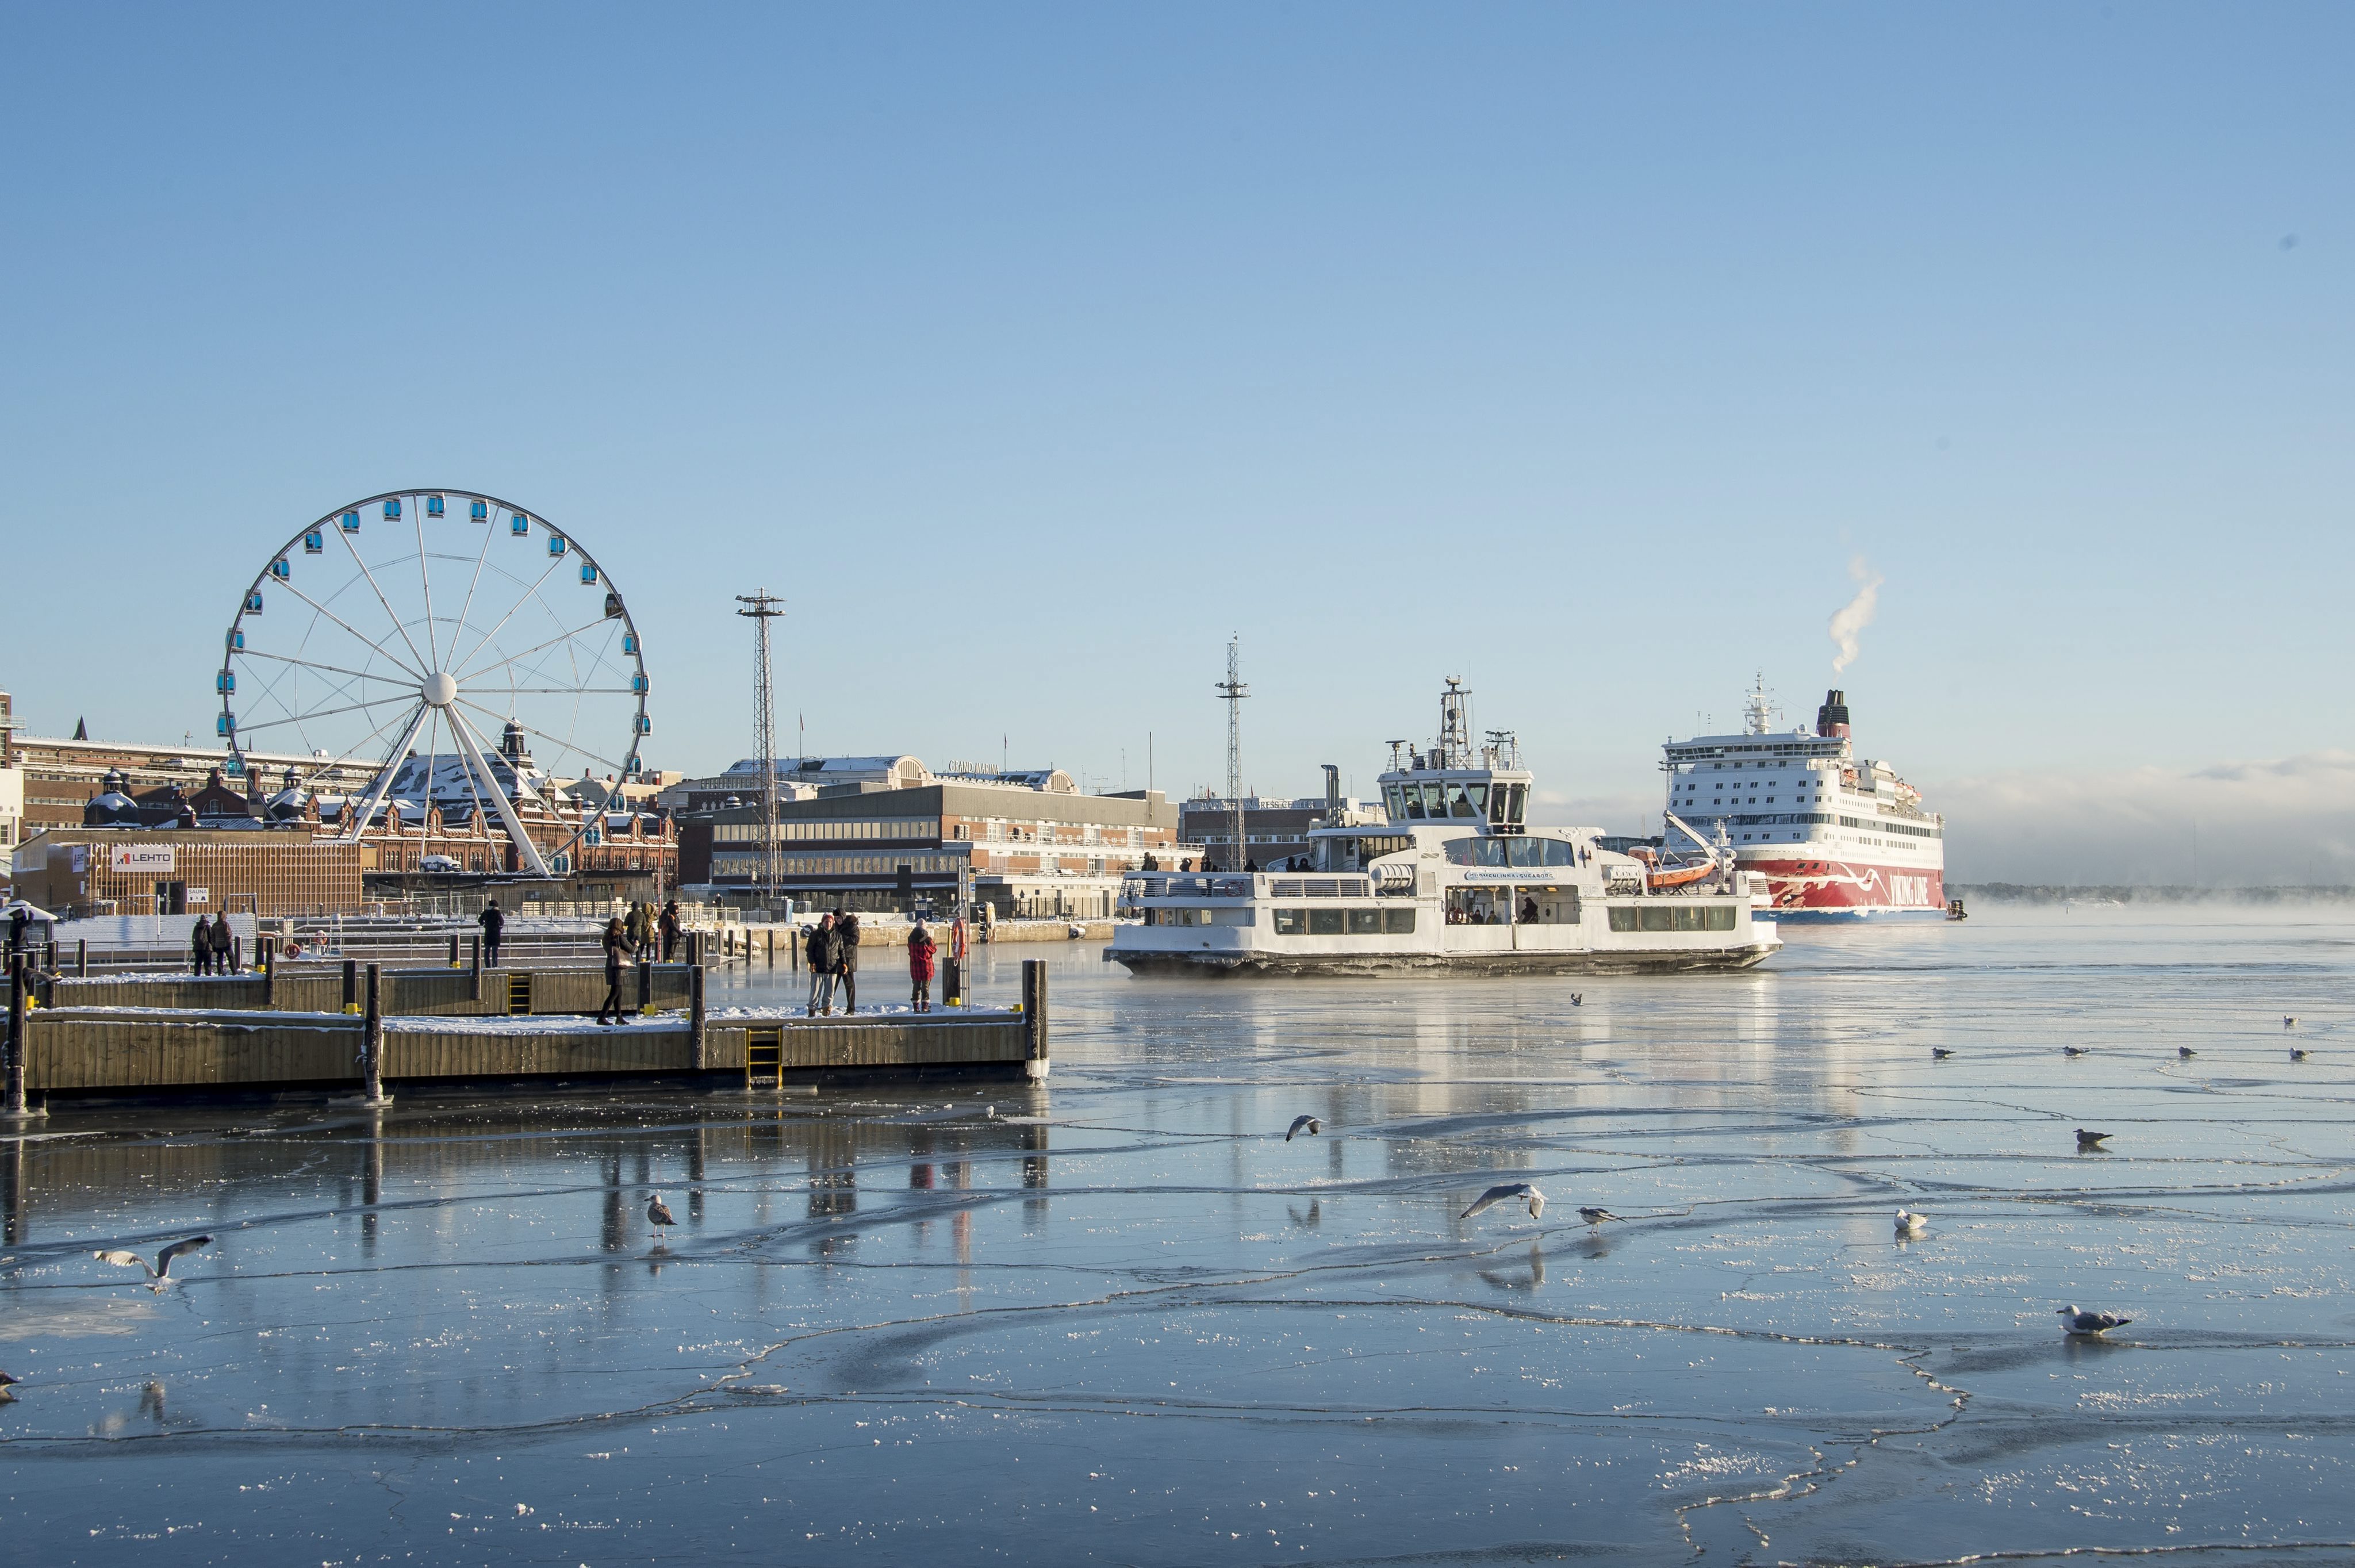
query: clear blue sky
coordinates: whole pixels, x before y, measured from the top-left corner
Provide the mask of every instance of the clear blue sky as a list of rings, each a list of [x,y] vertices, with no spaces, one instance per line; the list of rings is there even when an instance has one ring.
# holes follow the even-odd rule
[[[2186,768],[2345,745],[2350,549],[2355,11],[2333,5],[650,7],[38,6],[0,9],[6,221],[0,241],[0,435],[13,652],[0,673],[33,727],[133,739],[209,731],[218,634],[265,553],[330,506],[396,485],[477,486],[532,506],[591,543],[633,602],[657,684],[654,763],[701,770],[749,749],[748,640],[728,597],[763,583],[788,598],[780,729],[805,712],[812,749],[1011,757],[1142,784],[1148,730],[1167,788],[1220,776],[1222,642],[1244,636],[1250,781],[1306,793],[1328,759],[1368,786],[1387,737],[1426,732],[1442,674],[1467,678],[1483,724],[1517,727],[1550,786],[1581,798],[1652,795],[1658,739],[1732,714],[1753,669],[1806,716],[1830,678],[1827,623],[1860,551],[1887,582],[1847,685],[1872,745],[1923,783],[2013,769]]]

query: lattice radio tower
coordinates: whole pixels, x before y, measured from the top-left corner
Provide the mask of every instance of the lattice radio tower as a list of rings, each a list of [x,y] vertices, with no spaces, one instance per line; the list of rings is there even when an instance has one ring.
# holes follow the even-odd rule
[[[762,780],[761,882],[765,899],[773,900],[781,871],[777,837],[777,794],[773,731],[773,710],[769,622],[783,614],[782,598],[769,595],[764,587],[753,595],[735,597],[743,607],[737,613],[755,623],[755,674],[756,740]]]
[[[1227,679],[1214,688],[1229,706],[1227,752],[1227,792],[1231,809],[1233,853],[1229,869],[1241,871],[1246,863],[1245,817],[1242,795],[1240,731],[1240,702],[1250,695],[1246,685],[1240,680],[1239,654],[1239,635],[1231,637],[1228,652]]]

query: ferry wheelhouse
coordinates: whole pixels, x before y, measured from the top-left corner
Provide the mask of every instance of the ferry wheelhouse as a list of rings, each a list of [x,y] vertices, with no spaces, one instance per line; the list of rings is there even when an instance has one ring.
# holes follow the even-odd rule
[[[1119,928],[1107,955],[1136,973],[1368,974],[1429,969],[1569,974],[1749,967],[1781,946],[1770,910],[1729,854],[1714,858],[1705,871],[1664,868],[1602,847],[1596,827],[1532,827],[1525,820],[1534,782],[1510,733],[1490,731],[1484,745],[1471,742],[1468,694],[1451,677],[1442,697],[1439,741],[1425,751],[1393,741],[1391,767],[1380,777],[1385,822],[1313,828],[1308,869],[1133,873],[1123,899],[1143,920]]]

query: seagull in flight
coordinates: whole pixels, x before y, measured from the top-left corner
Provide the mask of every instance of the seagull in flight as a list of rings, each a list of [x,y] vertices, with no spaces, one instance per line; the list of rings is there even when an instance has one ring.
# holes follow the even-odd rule
[[[1525,1181],[1490,1187],[1458,1219],[1468,1219],[1497,1204],[1517,1200],[1526,1200],[1529,1216],[1534,1219],[1540,1217],[1547,1200],[1533,1185]]]
[[[1591,1226],[1598,1228],[1606,1221],[1620,1221],[1621,1218],[1604,1208],[1597,1206],[1582,1206],[1578,1211],[1582,1219]]]
[[[1926,1229],[1928,1222],[1925,1216],[1901,1207],[1895,1213],[1894,1221],[1895,1232],[1900,1236],[1913,1236],[1922,1234]]]
[[[13,1392],[13,1386],[24,1381],[4,1371],[0,1371],[0,1403],[13,1402],[16,1397]]]
[[[645,1213],[650,1224],[657,1229],[675,1225],[677,1221],[659,1193],[650,1195]]]
[[[145,1270],[156,1290],[160,1291],[168,1281],[172,1264],[178,1257],[197,1251],[211,1243],[214,1239],[209,1235],[200,1235],[171,1243],[161,1250],[152,1264],[138,1253],[128,1250],[101,1250],[91,1253],[94,1258],[117,1266],[128,1267],[136,1266]]]
[[[2064,1332],[2075,1337],[2094,1337],[2131,1323],[2133,1319],[2112,1313],[2081,1311],[2077,1306],[2072,1304],[2055,1310],[2062,1317]]]
[[[1305,1132],[1313,1136],[1321,1136],[1321,1122],[1315,1115],[1302,1115],[1295,1118],[1286,1133],[1284,1141],[1291,1142],[1295,1136]]]
[[[2090,1131],[2082,1127],[2076,1129],[2074,1134],[2079,1149],[2096,1148],[2105,1142],[2112,1135],[2108,1133]]]
[[[1949,1058],[1955,1053],[1952,1049],[1933,1047],[1931,1052],[1934,1060],[1942,1060]]]

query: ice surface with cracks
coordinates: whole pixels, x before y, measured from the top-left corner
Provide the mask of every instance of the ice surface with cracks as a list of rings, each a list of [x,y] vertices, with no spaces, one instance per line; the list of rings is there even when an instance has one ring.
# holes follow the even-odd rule
[[[1549,978],[1236,984],[1126,980],[1086,948],[1055,951],[1054,1084],[858,1088],[795,1096],[579,1087],[517,1096],[408,1090],[380,1114],[300,1099],[171,1108],[72,1107],[1,1147],[0,1344],[24,1384],[0,1411],[0,1496],[25,1561],[111,1563],[159,1540],[184,1562],[721,1560],[1203,1563],[1531,1560],[1582,1552],[1665,1563],[2040,1558],[2094,1546],[2182,1561],[2335,1560],[2355,1538],[2349,1298],[2355,1232],[2349,934],[2311,917],[1981,909],[1963,925],[1799,933],[1772,966],[1740,976],[1580,980],[1584,1007]],[[1455,1218],[1487,1186],[1518,1179],[1607,1205],[1623,1221],[1595,1232],[1574,1211],[1498,1229]],[[200,1229],[217,1239],[176,1290],[125,1292],[91,1247],[155,1245]],[[801,976],[716,973],[713,1008],[791,1005]],[[2102,1343],[2056,1334],[2054,1307],[2074,1300],[2135,1317]],[[1009,1002],[1025,953],[981,951],[979,994]],[[655,1249],[643,1213],[660,1190],[680,1221]],[[1307,1108],[1328,1134],[1287,1144],[1266,1135]],[[2075,1153],[2075,1125],[2124,1133],[2112,1153]],[[1899,1205],[1937,1214],[1926,1235],[1891,1238]],[[2286,1011],[2315,1055],[2294,1068],[2279,1043]],[[2056,1035],[2098,1048],[2064,1067]]]

